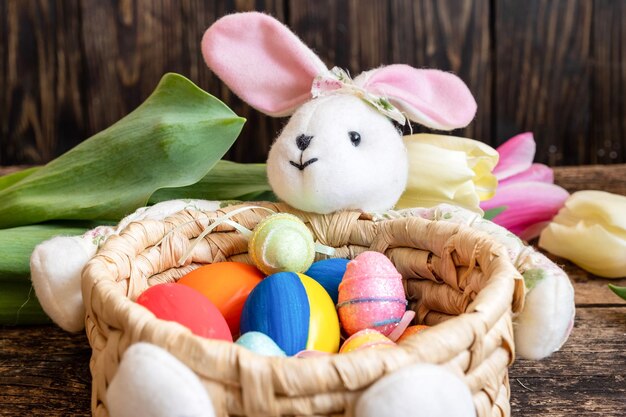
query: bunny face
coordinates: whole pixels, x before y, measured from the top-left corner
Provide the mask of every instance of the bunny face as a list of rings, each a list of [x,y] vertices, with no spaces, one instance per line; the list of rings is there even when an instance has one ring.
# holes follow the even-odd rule
[[[353,95],[341,94],[315,99],[301,106],[293,115],[271,148],[267,162],[269,182],[277,196],[289,204],[302,210],[320,213],[326,213],[346,209],[361,209],[367,211],[382,211],[392,207],[405,189],[408,171],[408,166],[406,150],[400,135],[389,119],[382,115],[362,100]]]
[[[271,149],[268,161],[268,178],[277,196],[297,209],[322,213],[345,209],[360,209],[366,211],[381,211],[392,208],[402,193],[406,184],[408,169],[407,154],[400,137],[387,116],[399,121],[410,120],[438,130],[449,130],[466,126],[474,117],[476,104],[466,85],[454,75],[443,71],[415,69],[407,65],[392,65],[365,72],[353,80],[344,72],[334,69],[330,72],[325,64],[285,26],[270,16],[255,12],[228,15],[215,22],[205,33],[202,40],[202,52],[206,63],[239,97],[258,110],[272,116],[293,115]]]

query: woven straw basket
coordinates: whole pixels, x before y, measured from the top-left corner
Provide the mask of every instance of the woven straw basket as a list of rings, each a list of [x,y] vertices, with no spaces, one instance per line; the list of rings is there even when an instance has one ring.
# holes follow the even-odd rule
[[[436,326],[411,338],[394,348],[306,358],[280,358],[259,356],[235,344],[198,337],[179,324],[156,319],[150,312],[133,302],[142,291],[154,284],[174,281],[201,264],[231,260],[249,263],[246,238],[229,226],[222,224],[194,247],[190,261],[181,267],[176,263],[187,251],[193,241],[211,221],[240,206],[234,206],[213,212],[182,211],[163,221],[143,221],[130,224],[120,235],[110,238],[83,271],[82,289],[86,308],[86,330],[93,352],[90,366],[93,377],[92,410],[94,416],[108,416],[104,395],[126,349],[135,342],[144,341],[165,348],[196,373],[208,391],[218,416],[235,415],[264,416],[295,415],[353,415],[355,401],[363,391],[382,376],[414,363],[430,363],[444,365],[462,378],[471,390],[477,414],[481,416],[510,416],[508,369],[514,358],[511,314],[521,309],[524,295],[523,282],[502,247],[484,234],[452,223],[429,221],[415,217],[375,221],[367,214],[350,212],[322,215],[301,212],[283,204],[260,203],[277,212],[289,212],[300,217],[321,243],[336,248],[335,256],[351,258],[368,249],[386,253],[403,276],[409,305],[416,313],[416,322]],[[250,229],[269,213],[265,210],[251,209],[233,216],[233,220]]]

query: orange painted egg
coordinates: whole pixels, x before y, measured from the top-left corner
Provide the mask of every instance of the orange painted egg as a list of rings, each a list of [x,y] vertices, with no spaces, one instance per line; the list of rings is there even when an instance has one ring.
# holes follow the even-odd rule
[[[240,319],[244,304],[250,292],[265,276],[254,266],[238,262],[220,262],[205,265],[196,269],[179,279],[178,283],[193,288],[207,297],[219,310],[226,320],[232,334],[236,336],[240,334]]]
[[[400,343],[407,338],[415,334],[417,334],[429,328],[431,326],[423,325],[412,325],[414,326],[409,326],[398,339],[396,343]]]
[[[339,353],[345,353],[358,350],[374,348],[375,349],[387,348],[395,346],[395,343],[377,330],[369,329],[366,329],[359,331],[344,341]]]

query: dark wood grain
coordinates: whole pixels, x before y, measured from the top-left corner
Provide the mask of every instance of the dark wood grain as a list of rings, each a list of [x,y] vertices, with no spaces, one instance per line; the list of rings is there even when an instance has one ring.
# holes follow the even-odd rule
[[[418,68],[435,68],[455,73],[467,83],[478,104],[476,119],[467,128],[452,132],[458,135],[470,137],[491,144],[492,140],[491,124],[492,120],[492,43],[490,35],[490,12],[488,0],[451,0],[441,1],[435,0],[418,2],[407,0],[390,2],[390,22],[387,29],[391,37],[389,63],[406,63]]]
[[[206,67],[200,53],[200,41],[205,29],[219,17],[235,11],[264,10],[282,20],[284,12],[280,1],[246,1],[228,2],[193,0],[162,0],[154,1],[132,0],[105,1],[97,0],[82,0],[81,5],[86,64],[91,81],[87,87],[87,96],[90,101],[89,114],[90,118],[89,133],[94,133],[107,127],[134,109],[152,92],[162,75],[167,72],[177,72],[189,77],[201,87],[226,102],[235,112],[248,120],[241,135],[227,156],[230,159],[245,162],[265,161],[271,141],[280,129],[281,121],[263,116],[240,101]],[[107,27],[107,34],[102,33],[103,27]]]
[[[626,162],[625,152],[626,146],[626,101],[624,97],[626,90],[626,27],[624,23],[626,19],[626,5],[623,1],[601,0],[594,1],[593,30],[594,70],[592,74],[592,92],[591,133],[588,148],[591,157],[589,162],[596,163],[605,163]]]
[[[477,118],[468,128],[453,133],[470,136],[495,146],[520,131],[534,131],[538,146],[537,159],[555,165],[626,162],[626,31],[622,23],[626,18],[626,4],[611,0],[359,0],[321,0],[314,2],[281,0],[0,0],[0,164],[44,163],[129,113],[151,92],[165,71],[182,72],[249,120],[227,158],[244,162],[264,161],[271,143],[285,121],[263,116],[240,101],[208,71],[202,60],[198,44],[204,30],[217,18],[233,11],[264,10],[290,26],[331,65],[343,67],[354,73],[384,64],[406,63],[419,67],[434,67],[455,72],[466,81],[479,102]]]
[[[616,165],[596,165],[588,166],[554,167],[554,175],[555,183],[572,192],[584,190],[601,190],[618,194],[626,195],[626,164],[620,164]]]
[[[582,165],[590,162],[587,144],[591,113],[589,89],[592,57],[590,44],[592,21],[592,2],[581,0],[503,0],[495,2],[495,103],[492,117],[496,124],[495,134],[497,144],[522,131],[533,131],[538,142],[537,160],[552,165]]]
[[[467,128],[454,133],[477,138],[490,143],[491,79],[489,21],[489,0],[447,0],[443,1],[379,0],[355,1],[327,0],[320,2],[305,2],[291,0],[289,20],[291,26],[304,42],[315,50],[329,67],[338,66],[346,69],[355,76],[362,72],[384,64],[403,63],[419,68],[435,68],[454,72],[467,82],[479,105],[479,110],[476,120]],[[417,126],[416,131],[424,131]]]
[[[2,134],[0,142],[0,153],[3,161],[22,163],[43,163],[68,150],[83,139],[85,120],[82,86],[84,79],[80,46],[80,22],[78,0],[59,1],[37,0],[3,1],[3,11],[0,17],[3,76],[3,87],[0,91],[0,99],[2,103]]]
[[[578,308],[574,329],[570,338],[561,351],[542,361],[518,360],[510,370],[512,415],[517,417],[528,416],[622,416],[626,415],[626,382],[626,340],[624,336],[626,329],[626,306],[613,308]]]
[[[90,406],[91,377],[89,367],[91,352],[86,336],[82,334],[69,334],[55,326],[50,325],[22,328],[0,328],[0,416],[90,416]]]
[[[575,295],[576,303],[581,307],[626,305],[626,300],[622,299],[612,292],[608,286],[610,284],[622,287],[626,287],[626,278],[616,279],[610,279],[594,276],[591,274],[583,273],[581,269],[570,263],[566,263],[566,267],[564,268],[569,275],[572,281],[575,282],[577,291]]]
[[[623,336],[626,331],[626,307],[599,308],[578,308],[574,332],[566,345],[551,357],[541,361],[516,360],[510,371],[512,416],[619,416],[626,415],[626,404],[623,400],[626,390],[624,379],[626,372],[626,342]],[[0,415],[89,416],[90,378],[88,367],[89,349],[86,338],[82,335],[70,335],[53,326],[41,326],[27,328],[1,329],[0,350]]]
[[[7,11],[7,3],[4,1],[0,1],[0,23],[0,92],[4,92],[6,89],[6,67],[5,63],[7,55],[7,42],[8,34],[6,21]],[[12,159],[7,158],[5,147],[5,142],[7,142],[8,134],[8,122],[6,106],[6,100],[3,93],[0,93],[0,166],[17,163]]]

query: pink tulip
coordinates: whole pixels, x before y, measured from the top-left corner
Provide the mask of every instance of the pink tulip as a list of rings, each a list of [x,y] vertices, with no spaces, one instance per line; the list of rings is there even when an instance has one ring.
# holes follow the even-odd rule
[[[491,199],[481,202],[480,206],[484,211],[505,207],[505,210],[494,217],[493,221],[525,240],[530,240],[538,236],[542,230],[557,213],[569,195],[567,191],[553,183],[554,179],[552,169],[545,165],[532,162],[536,151],[536,146],[532,133],[522,133],[512,138],[497,148],[500,158],[493,172],[499,181],[495,196]]]

